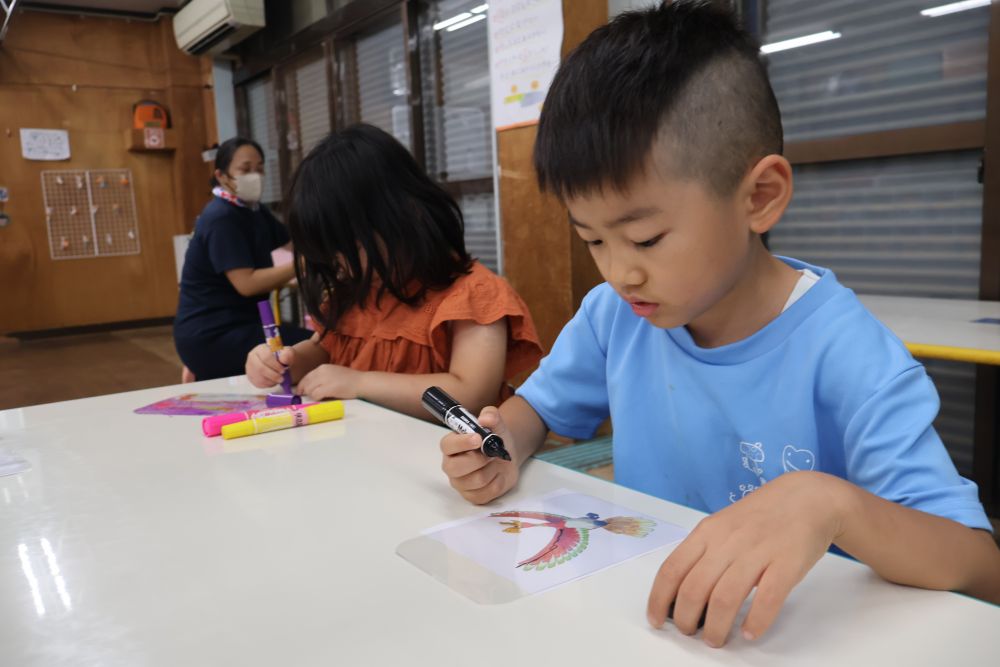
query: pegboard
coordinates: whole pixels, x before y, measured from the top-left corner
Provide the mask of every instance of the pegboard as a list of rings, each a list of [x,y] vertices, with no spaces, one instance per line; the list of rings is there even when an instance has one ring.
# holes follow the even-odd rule
[[[51,257],[55,260],[138,254],[140,246],[131,170],[126,169],[109,169],[105,170],[65,170],[41,172],[42,186]]]

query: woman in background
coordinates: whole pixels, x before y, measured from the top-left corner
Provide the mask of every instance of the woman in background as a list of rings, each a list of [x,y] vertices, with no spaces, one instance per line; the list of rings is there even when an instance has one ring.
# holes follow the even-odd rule
[[[290,243],[288,231],[260,201],[263,187],[264,158],[260,145],[249,139],[237,137],[226,141],[218,149],[215,161],[213,197],[199,216],[185,258],[181,279],[179,303],[174,325],[175,347],[185,367],[185,380],[204,380],[241,374],[249,351],[264,340],[256,302],[266,299],[271,291],[288,283],[294,276],[293,263],[273,266],[271,251]],[[311,331],[282,324],[281,333],[284,344],[293,345],[310,337]]]

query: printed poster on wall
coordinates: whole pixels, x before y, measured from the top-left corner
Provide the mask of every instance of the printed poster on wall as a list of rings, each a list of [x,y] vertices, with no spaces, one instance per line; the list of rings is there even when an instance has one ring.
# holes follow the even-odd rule
[[[490,0],[488,16],[493,125],[498,130],[537,123],[543,101],[559,64],[563,33],[562,0]]]
[[[55,161],[66,160],[70,159],[70,150],[68,133],[66,130],[50,129],[21,128],[20,133],[22,156],[26,160]]]

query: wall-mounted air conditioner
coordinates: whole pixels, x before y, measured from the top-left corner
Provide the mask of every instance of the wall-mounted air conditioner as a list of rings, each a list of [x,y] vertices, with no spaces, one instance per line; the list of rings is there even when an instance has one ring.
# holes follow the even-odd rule
[[[264,0],[192,0],[173,16],[173,26],[176,40],[179,48],[187,53],[194,55],[216,55],[228,49],[263,27],[265,23]]]

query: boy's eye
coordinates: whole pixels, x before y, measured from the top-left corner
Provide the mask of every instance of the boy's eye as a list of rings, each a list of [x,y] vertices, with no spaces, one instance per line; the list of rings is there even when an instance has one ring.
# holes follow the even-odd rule
[[[585,244],[591,247],[594,247],[599,246],[603,244],[603,241],[599,239],[595,239],[597,240],[584,240]]]
[[[639,247],[646,248],[653,247],[663,238],[664,234],[660,234],[648,240],[640,242],[635,242],[635,245]]]

